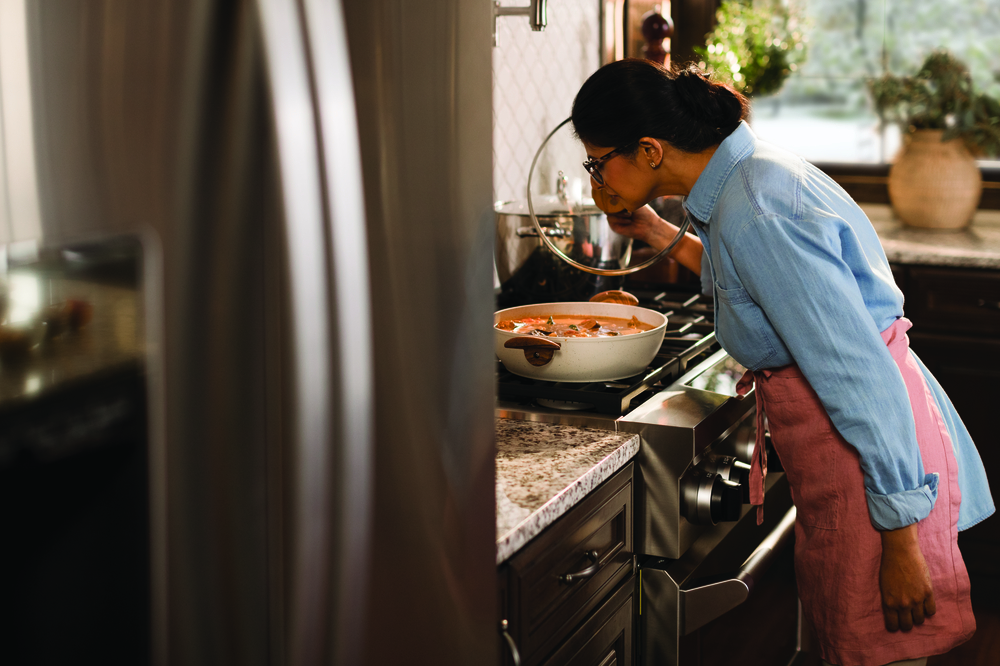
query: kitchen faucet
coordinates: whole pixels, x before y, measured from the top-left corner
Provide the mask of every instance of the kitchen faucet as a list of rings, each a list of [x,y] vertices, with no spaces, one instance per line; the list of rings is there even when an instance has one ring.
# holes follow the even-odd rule
[[[496,0],[494,4],[492,32],[494,48],[498,45],[497,36],[497,18],[501,16],[527,16],[531,25],[532,30],[537,31],[544,31],[547,24],[547,0],[531,0],[531,4],[527,6],[501,6],[500,0]]]

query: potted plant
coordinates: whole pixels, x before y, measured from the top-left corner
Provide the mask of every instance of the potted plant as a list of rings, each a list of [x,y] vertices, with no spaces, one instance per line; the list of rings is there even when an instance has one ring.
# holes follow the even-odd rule
[[[738,91],[748,96],[760,97],[777,93],[787,78],[806,58],[805,36],[793,4],[767,0],[757,0],[756,5],[748,0],[731,0],[722,4],[716,12],[716,27],[706,38],[706,46],[693,49],[703,59],[698,65],[711,72],[716,79],[730,84]]]
[[[947,50],[936,50],[928,56],[916,74],[909,76],[886,75],[868,80],[869,90],[882,122],[898,122],[904,133],[904,145],[890,169],[888,187],[890,200],[897,217],[904,223],[915,227],[939,229],[961,229],[968,225],[978,205],[982,189],[981,175],[974,156],[1000,154],[1000,101],[986,94],[975,92],[968,68]]]

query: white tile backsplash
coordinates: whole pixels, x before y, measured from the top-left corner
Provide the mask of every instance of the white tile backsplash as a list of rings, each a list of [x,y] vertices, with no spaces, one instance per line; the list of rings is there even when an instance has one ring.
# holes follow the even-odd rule
[[[573,100],[580,86],[599,67],[600,31],[600,2],[596,0],[548,0],[548,26],[544,32],[533,32],[526,17],[503,17],[498,19],[498,45],[493,51],[493,126],[494,191],[496,200],[524,200],[528,173],[532,158],[547,134],[561,121],[570,115]],[[578,163],[583,156],[575,152],[566,158]],[[510,0],[504,0],[503,4],[515,4]]]

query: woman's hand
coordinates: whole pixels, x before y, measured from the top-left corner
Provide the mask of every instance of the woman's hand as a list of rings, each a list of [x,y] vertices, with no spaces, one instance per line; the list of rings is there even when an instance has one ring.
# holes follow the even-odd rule
[[[609,214],[607,218],[610,227],[617,233],[645,242],[657,251],[661,251],[670,244],[679,230],[676,226],[662,219],[647,205],[629,214]],[[686,234],[670,253],[670,257],[674,259],[694,273],[700,275],[703,247],[699,238],[691,234]]]
[[[913,524],[901,529],[881,532],[882,550],[879,582],[886,630],[893,632],[900,630],[910,631],[915,624],[923,624],[925,617],[934,615],[936,611],[933,590],[928,568],[919,546],[917,524]]]
[[[659,250],[667,246],[674,235],[668,233],[671,228],[675,234],[678,229],[662,219],[647,205],[631,213],[624,211],[620,213],[607,215],[608,223],[616,233],[642,241]]]

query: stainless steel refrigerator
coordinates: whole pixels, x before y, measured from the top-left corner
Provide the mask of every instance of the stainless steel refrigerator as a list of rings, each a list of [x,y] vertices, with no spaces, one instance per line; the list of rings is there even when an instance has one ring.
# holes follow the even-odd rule
[[[0,0],[0,240],[9,276],[52,275],[84,260],[131,248],[139,387],[129,395],[143,395],[131,500],[146,519],[127,524],[103,519],[147,544],[128,582],[115,578],[116,566],[103,567],[87,593],[98,597],[117,585],[132,627],[148,627],[129,657],[114,649],[125,631],[82,596],[86,569],[45,594],[19,638],[28,664],[71,654],[75,663],[230,664],[488,664],[497,662],[493,432],[491,93],[490,3],[445,0]],[[17,524],[34,523],[24,567],[48,560],[57,572],[83,548],[96,563],[115,556],[115,547],[93,530],[54,553],[41,544],[59,527],[24,509]],[[94,349],[62,335],[25,351],[19,371],[0,357],[0,378],[21,378],[58,359],[50,349]],[[16,454],[45,476],[48,464],[26,443]],[[87,473],[79,451],[59,463],[69,478]],[[56,288],[45,287],[38,307],[61,307]],[[37,404],[41,383],[24,389],[15,404]],[[59,496],[51,516],[88,501]],[[83,375],[72,396],[94,393]],[[71,644],[59,628],[85,627]],[[19,589],[26,600],[41,598],[28,583]],[[0,600],[12,618],[19,599]],[[91,346],[105,339],[87,328]]]

